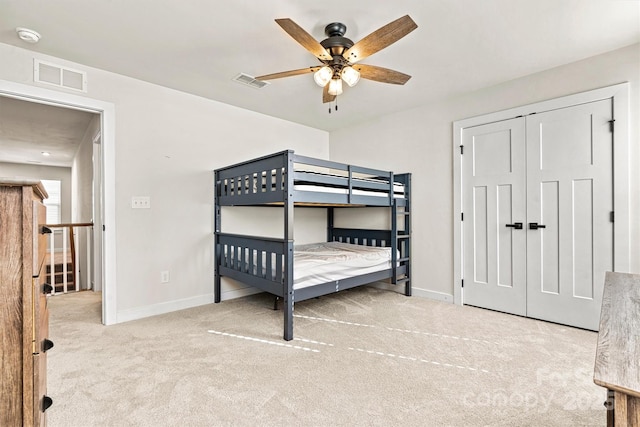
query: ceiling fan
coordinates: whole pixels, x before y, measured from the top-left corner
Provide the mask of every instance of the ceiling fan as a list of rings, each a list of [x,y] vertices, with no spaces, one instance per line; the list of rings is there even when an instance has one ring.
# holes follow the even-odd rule
[[[311,35],[289,18],[275,20],[291,37],[316,57],[322,65],[258,76],[256,80],[268,80],[299,75],[310,73],[314,73],[314,81],[323,88],[322,103],[332,102],[343,92],[342,81],[346,82],[348,86],[352,87],[362,78],[380,82],[404,85],[412,76],[393,70],[371,65],[359,64],[360,61],[392,44],[416,29],[418,25],[407,15],[406,15],[380,28],[356,43],[345,37],[346,26],[340,22],[331,23],[325,27],[326,38],[320,42],[316,41]]]

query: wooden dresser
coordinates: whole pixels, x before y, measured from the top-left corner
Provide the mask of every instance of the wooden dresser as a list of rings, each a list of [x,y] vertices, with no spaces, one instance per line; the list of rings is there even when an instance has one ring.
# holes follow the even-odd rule
[[[0,178],[0,390],[0,426],[42,426],[46,424],[45,411],[53,402],[46,394],[46,353],[54,344],[48,340],[48,315],[46,295],[48,285],[44,283],[43,265],[46,249],[48,229],[42,225],[46,223],[46,211],[42,201],[48,195],[39,181],[23,179]]]
[[[599,385],[608,389],[607,412],[607,426],[612,427],[640,427],[640,274],[612,273],[606,273],[594,373],[594,382]]]

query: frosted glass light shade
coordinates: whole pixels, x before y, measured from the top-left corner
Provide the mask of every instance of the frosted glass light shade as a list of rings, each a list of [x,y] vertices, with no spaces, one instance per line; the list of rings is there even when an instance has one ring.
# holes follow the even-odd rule
[[[357,84],[360,78],[360,73],[356,70],[349,66],[347,66],[342,69],[341,75],[342,79],[351,87],[352,87]]]
[[[329,86],[328,93],[331,95],[335,96],[339,95],[343,93],[342,84],[342,80],[338,78],[339,79],[331,79]]]
[[[324,66],[314,73],[314,79],[316,83],[317,84],[322,87],[323,87],[328,83],[329,83],[332,78],[333,74],[333,70],[329,67],[328,66]]]

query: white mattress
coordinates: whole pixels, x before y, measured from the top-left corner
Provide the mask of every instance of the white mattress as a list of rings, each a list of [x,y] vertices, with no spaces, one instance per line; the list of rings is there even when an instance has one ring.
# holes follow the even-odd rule
[[[391,267],[391,248],[385,247],[373,247],[337,242],[325,242],[294,246],[294,289],[298,289],[319,284],[343,279],[354,276],[370,273],[387,269]]]
[[[343,194],[349,194],[348,188],[340,188],[328,187],[320,185],[299,185],[295,184],[293,188],[297,191],[307,191],[324,193]],[[352,189],[352,194],[362,196],[383,197],[388,198],[388,192],[380,192],[364,190]],[[396,188],[401,186],[395,185],[394,188],[394,198],[402,198],[405,196],[399,191],[403,191],[402,189],[396,190]]]
[[[299,172],[311,174],[321,175],[344,179],[345,183],[345,187],[331,187],[321,184],[308,183],[302,184],[295,184],[294,189],[298,191],[307,191],[340,194],[349,194],[348,186],[348,176],[324,173],[315,171],[301,170]],[[268,173],[264,171],[261,179],[250,178],[244,181],[245,185],[245,191],[250,185],[253,192],[259,192],[258,186],[262,186],[263,191],[267,184],[266,178]],[[383,197],[388,197],[388,191],[378,191],[370,190],[352,189],[352,195]],[[404,198],[404,184],[395,181],[393,185],[394,198]],[[358,182],[365,182],[386,184],[389,183],[382,180],[370,178],[359,178],[353,177],[351,182],[357,185]],[[275,172],[272,172],[272,177],[271,186],[275,188]]]
[[[294,246],[294,289],[298,289],[383,270],[391,268],[391,247],[374,247],[338,242],[324,242]],[[266,258],[267,254],[262,252],[262,275],[267,274],[266,265]],[[242,256],[245,269],[249,268],[247,254],[244,250]],[[253,275],[257,275],[257,265],[253,265]],[[256,259],[257,251],[253,250],[253,259]],[[235,258],[236,255],[232,253],[230,257]],[[225,246],[225,257],[228,250]],[[275,260],[272,260],[272,265],[275,265]],[[399,259],[399,250],[396,255]],[[275,276],[270,279],[275,281]]]

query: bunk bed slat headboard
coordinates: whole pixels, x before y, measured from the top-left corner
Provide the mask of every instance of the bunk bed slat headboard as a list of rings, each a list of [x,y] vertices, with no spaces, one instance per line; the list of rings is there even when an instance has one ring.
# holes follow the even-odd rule
[[[329,241],[334,241],[368,246],[383,247],[391,247],[392,242],[390,230],[353,229],[339,228],[331,228],[329,231]]]

